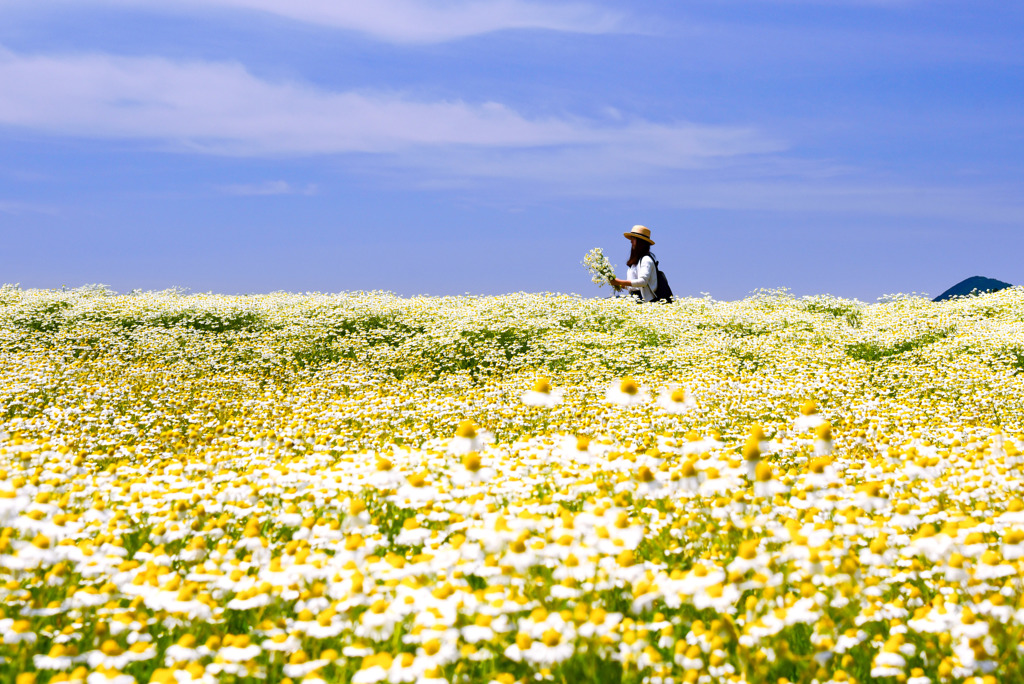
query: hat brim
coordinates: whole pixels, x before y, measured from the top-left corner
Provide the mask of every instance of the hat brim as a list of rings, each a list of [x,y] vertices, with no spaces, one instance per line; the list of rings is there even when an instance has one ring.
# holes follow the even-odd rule
[[[636,238],[644,241],[652,245],[656,244],[653,240],[640,234],[629,232],[623,233],[624,237],[629,238]]]

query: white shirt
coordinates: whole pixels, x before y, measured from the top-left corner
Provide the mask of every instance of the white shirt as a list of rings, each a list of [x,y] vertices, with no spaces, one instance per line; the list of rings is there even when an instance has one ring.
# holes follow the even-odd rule
[[[653,253],[651,253],[641,258],[639,264],[628,267],[626,280],[630,281],[631,285],[631,291],[639,290],[641,296],[644,301],[653,301],[655,298],[655,291],[657,288],[657,272]]]

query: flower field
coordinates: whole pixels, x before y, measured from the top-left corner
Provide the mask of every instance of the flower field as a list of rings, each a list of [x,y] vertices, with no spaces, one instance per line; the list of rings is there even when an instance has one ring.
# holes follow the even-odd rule
[[[938,303],[907,297],[870,305],[843,299],[762,292],[737,303],[688,298],[667,306],[549,295],[405,299],[383,294],[230,296],[23,290],[7,286],[0,296],[0,682],[494,682],[1005,682],[1024,681],[1024,476],[1024,289]]]

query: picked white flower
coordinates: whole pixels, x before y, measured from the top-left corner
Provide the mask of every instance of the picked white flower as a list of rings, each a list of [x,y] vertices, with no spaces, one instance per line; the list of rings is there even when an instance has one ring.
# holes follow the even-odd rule
[[[582,263],[587,267],[591,274],[592,281],[600,287],[606,285],[610,285],[616,290],[622,289],[611,283],[615,278],[615,269],[604,254],[602,248],[594,248],[586,254]]]

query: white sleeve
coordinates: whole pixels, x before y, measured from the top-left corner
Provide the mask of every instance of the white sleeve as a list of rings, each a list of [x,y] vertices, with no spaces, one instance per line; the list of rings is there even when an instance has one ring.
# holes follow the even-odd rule
[[[637,267],[637,278],[631,281],[631,287],[636,288],[649,287],[655,267],[653,258],[648,255],[643,257]]]

